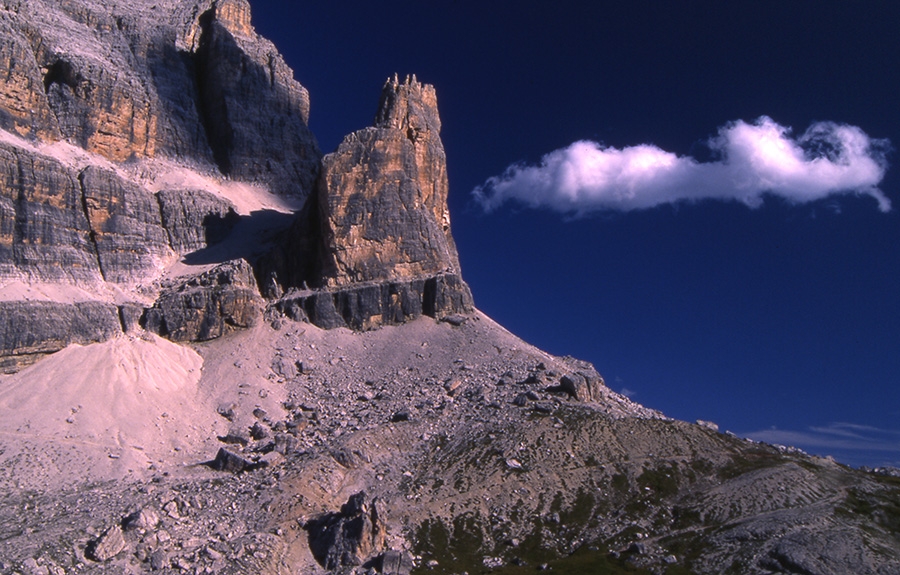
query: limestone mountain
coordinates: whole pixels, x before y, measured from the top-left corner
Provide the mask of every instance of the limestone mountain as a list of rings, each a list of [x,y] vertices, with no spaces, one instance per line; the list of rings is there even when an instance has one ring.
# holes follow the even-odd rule
[[[677,422],[611,391],[590,363],[548,354],[521,341],[479,311],[463,278],[450,227],[447,168],[435,89],[413,77],[387,79],[379,102],[373,85],[373,125],[347,135],[334,152],[323,156],[308,126],[311,99],[272,44],[255,33],[247,0],[0,0],[0,60],[6,72],[0,102],[0,575],[82,573],[576,573],[705,573],[890,574],[900,572],[900,482],[887,470],[863,472],[820,458],[719,433],[714,424]]]

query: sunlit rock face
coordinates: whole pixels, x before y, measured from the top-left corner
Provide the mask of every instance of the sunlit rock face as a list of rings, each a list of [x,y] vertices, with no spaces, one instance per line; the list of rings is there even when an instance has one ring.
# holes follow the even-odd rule
[[[9,74],[0,94],[0,128],[21,136],[45,142],[64,140],[114,163],[167,156],[219,169],[224,174],[240,180],[264,183],[280,194],[305,197],[313,187],[321,154],[308,125],[310,98],[272,44],[255,33],[250,20],[250,6],[245,0],[139,1],[115,4],[94,0],[67,1],[33,0],[4,2],[0,9],[0,63]]]
[[[445,154],[439,134],[440,124],[434,87],[409,78],[402,82],[395,77],[385,84],[374,126],[353,133],[346,137],[335,152],[324,157],[318,192],[325,240],[325,274],[328,284],[338,286],[359,282],[414,278],[446,273],[459,274],[459,264],[455,245],[451,237],[447,201],[448,185]]]

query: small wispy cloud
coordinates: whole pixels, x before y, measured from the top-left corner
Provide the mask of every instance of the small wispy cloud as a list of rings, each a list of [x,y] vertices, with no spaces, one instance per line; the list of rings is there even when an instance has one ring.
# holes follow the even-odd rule
[[[835,455],[838,459],[854,463],[866,461],[888,461],[893,465],[900,461],[900,430],[881,429],[871,426],[840,422],[822,426],[813,426],[803,430],[786,430],[774,428],[742,434],[756,441],[798,447],[811,452]]]
[[[488,212],[510,200],[536,208],[548,208],[559,212],[580,214],[594,211],[643,209],[669,203],[710,199],[739,201],[751,207],[758,207],[767,193],[794,203],[804,203],[839,194],[867,195],[875,199],[881,212],[891,211],[891,202],[878,187],[888,167],[884,158],[889,142],[871,138],[858,127],[828,122],[815,123],[799,137],[791,137],[791,130],[764,116],[751,123],[738,120],[725,126],[707,143],[716,161],[701,162],[691,157],[677,155],[647,144],[618,149],[590,141],[579,141],[544,156],[538,165],[512,165],[500,176],[492,177],[472,192],[475,199]]]

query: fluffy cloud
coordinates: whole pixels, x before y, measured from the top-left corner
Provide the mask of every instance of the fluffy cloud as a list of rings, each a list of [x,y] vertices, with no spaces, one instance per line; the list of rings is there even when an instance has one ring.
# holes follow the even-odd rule
[[[827,122],[816,123],[798,138],[791,137],[791,130],[765,116],[751,124],[738,120],[722,128],[707,144],[718,161],[700,162],[690,157],[681,157],[652,145],[640,145],[617,149],[589,141],[580,141],[545,155],[537,166],[512,165],[503,175],[491,178],[473,191],[473,196],[489,212],[511,199],[532,207],[543,207],[566,213],[583,213],[593,211],[643,209],[674,202],[710,199],[735,200],[752,207],[760,206],[765,194],[775,195],[795,203],[814,201],[831,195],[845,193],[868,195],[877,200],[880,211],[891,210],[890,200],[877,188],[887,168],[882,154],[887,141],[871,139],[858,127]]]

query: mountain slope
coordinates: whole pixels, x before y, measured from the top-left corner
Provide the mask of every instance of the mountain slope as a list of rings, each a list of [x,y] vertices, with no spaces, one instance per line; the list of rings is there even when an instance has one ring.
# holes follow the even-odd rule
[[[900,484],[895,477],[851,470],[832,461],[720,434],[712,425],[677,422],[610,391],[592,365],[575,359],[550,356],[515,337],[477,310],[460,268],[446,203],[449,188],[435,89],[412,78],[387,79],[371,127],[349,134],[334,152],[323,157],[309,128],[309,98],[272,45],[255,34],[245,0],[169,0],[120,3],[96,0],[0,1],[0,50],[9,78],[0,92],[0,461],[0,574],[103,572],[348,573],[577,572],[890,574],[900,572]]]

